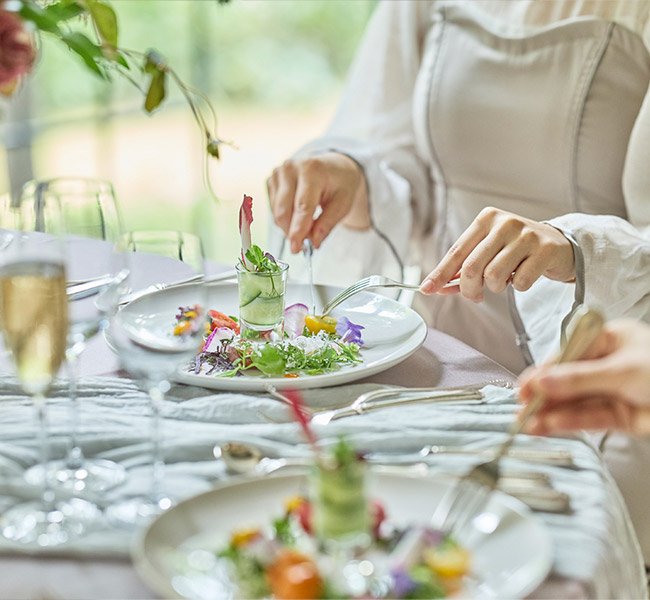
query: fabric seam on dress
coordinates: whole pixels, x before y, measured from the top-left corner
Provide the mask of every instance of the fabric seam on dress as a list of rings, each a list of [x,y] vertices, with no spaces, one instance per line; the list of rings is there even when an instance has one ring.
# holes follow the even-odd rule
[[[585,71],[582,77],[583,81],[582,86],[578,93],[575,100],[576,107],[572,112],[575,121],[571,129],[573,133],[572,140],[571,177],[571,191],[573,208],[575,212],[580,212],[579,201],[579,190],[577,174],[578,154],[579,139],[582,126],[587,98],[596,74],[611,40],[615,23],[609,23],[604,35],[599,44],[594,54],[589,60],[591,63]]]
[[[427,109],[425,114],[429,145],[429,151],[437,172],[436,184],[433,189],[438,193],[438,182],[443,191],[443,197],[440,199],[443,212],[441,222],[444,224],[445,232],[448,227],[448,204],[447,183],[438,154],[436,150],[433,138],[433,133],[431,113],[431,109],[434,105],[433,101],[434,95],[439,88],[434,85],[439,69],[438,68],[445,45],[446,39],[447,18],[445,9],[441,8],[439,11],[441,18],[438,49],[431,70],[428,93]]]

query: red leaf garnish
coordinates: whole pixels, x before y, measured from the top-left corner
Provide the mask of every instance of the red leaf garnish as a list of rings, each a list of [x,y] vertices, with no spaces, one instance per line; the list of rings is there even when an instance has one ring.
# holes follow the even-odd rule
[[[319,451],[317,445],[317,439],[309,424],[307,417],[308,412],[305,406],[300,393],[296,390],[288,390],[283,392],[284,396],[289,400],[291,409],[295,419],[300,425],[308,441],[312,446],[316,455],[318,455]]]
[[[252,269],[253,265],[247,259],[245,255],[251,246],[251,233],[250,228],[253,221],[252,206],[253,198],[244,194],[244,198],[239,213],[239,226],[241,241],[241,260],[248,269]]]

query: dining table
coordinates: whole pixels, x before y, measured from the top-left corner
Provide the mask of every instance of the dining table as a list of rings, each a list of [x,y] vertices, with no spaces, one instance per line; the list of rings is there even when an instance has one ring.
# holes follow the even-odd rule
[[[517,411],[516,376],[483,354],[459,340],[429,327],[423,344],[402,362],[358,381],[303,391],[306,404],[315,410],[347,405],[364,392],[389,386],[451,388],[473,385],[486,388],[487,403],[468,406],[422,403],[388,407],[338,420],[315,430],[325,444],[343,435],[367,451],[411,453],[430,443],[479,449],[491,448],[503,440]],[[582,435],[548,438],[519,434],[514,447],[564,450],[574,458],[571,467],[504,458],[507,465],[548,474],[554,488],[569,495],[570,507],[562,512],[535,511],[534,516],[550,534],[554,560],[549,575],[529,596],[533,598],[647,598],[647,586],[641,553],[624,502],[591,438]],[[253,443],[272,456],[308,456],[309,447],[286,406],[265,392],[226,391],[173,383],[164,403],[163,444],[166,462],[165,483],[177,502],[229,481],[230,474],[214,449],[229,441]],[[128,553],[139,532],[116,528],[102,520],[83,537],[55,547],[39,548],[11,543],[0,536],[0,598],[103,599],[147,599],[159,596],[139,578]],[[147,488],[150,472],[148,426],[151,418],[148,395],[130,378],[101,334],[91,340],[81,358],[78,384],[79,404],[79,441],[86,455],[118,461],[128,470],[126,483],[91,498],[102,508]],[[36,425],[30,400],[22,393],[6,360],[0,367],[0,521],[2,512],[16,501],[37,496],[38,492],[23,482],[23,472],[38,461]],[[50,455],[62,457],[67,446],[71,424],[67,382],[63,377],[55,382],[49,397]],[[478,459],[474,454],[429,456],[421,459],[430,473],[464,474]],[[136,259],[151,261],[151,281],[175,281],[183,271],[175,260],[146,255]],[[83,251],[91,261],[96,241],[82,241]],[[211,262],[211,273],[225,272],[229,267]]]

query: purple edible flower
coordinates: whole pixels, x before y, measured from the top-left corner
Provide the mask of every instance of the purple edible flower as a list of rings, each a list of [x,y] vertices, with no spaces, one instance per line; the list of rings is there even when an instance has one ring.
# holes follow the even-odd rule
[[[444,539],[445,535],[441,530],[426,527],[423,532],[423,541],[426,546],[436,546],[442,543]]]
[[[363,343],[361,336],[361,331],[365,327],[352,322],[346,317],[342,317],[337,321],[336,328],[336,333],[341,337],[343,342],[350,342],[355,343],[361,346]]]
[[[397,570],[391,573],[393,584],[392,595],[397,598],[404,598],[416,588],[416,583],[405,571]]]

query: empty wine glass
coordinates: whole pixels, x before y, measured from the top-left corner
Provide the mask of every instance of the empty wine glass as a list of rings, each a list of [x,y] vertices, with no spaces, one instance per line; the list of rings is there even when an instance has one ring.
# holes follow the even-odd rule
[[[77,494],[101,492],[124,482],[126,472],[122,466],[110,460],[85,457],[79,442],[79,411],[77,388],[79,359],[89,340],[108,324],[108,317],[116,310],[119,295],[116,291],[120,278],[126,276],[121,263],[121,253],[116,251],[115,244],[119,241],[120,221],[113,186],[106,181],[78,178],[60,178],[50,180],[29,182],[24,187],[21,202],[21,214],[29,230],[49,232],[56,221],[57,210],[61,212],[61,225],[63,236],[68,284],[90,282],[105,283],[86,294],[69,293],[69,326],[65,353],[70,399],[70,438],[65,458],[49,462],[46,468],[47,476],[53,479],[55,485],[72,491]],[[44,476],[40,465],[27,471],[26,478],[29,483],[37,483]],[[87,238],[98,240],[93,246],[92,257],[87,256]],[[76,288],[68,287],[70,293]]]
[[[108,507],[106,513],[112,524],[126,526],[142,525],[158,514],[172,506],[174,499],[163,490],[164,466],[161,433],[161,421],[165,395],[170,386],[169,378],[178,368],[187,368],[198,351],[205,331],[205,291],[202,279],[204,271],[201,241],[191,233],[172,231],[133,231],[122,236],[122,245],[129,260],[129,284],[135,293],[154,285],[196,277],[193,283],[140,295],[123,306],[112,318],[106,335],[108,343],[117,353],[123,367],[139,380],[150,396],[152,414],[151,423],[151,453],[152,477],[149,491]]]
[[[20,235],[0,254],[0,326],[5,347],[10,352],[21,388],[33,399],[38,421],[38,442],[41,465],[46,465],[48,457],[47,413],[46,394],[65,355],[68,318],[64,253],[60,238],[55,235],[34,234]],[[5,538],[18,542],[49,546],[65,543],[71,538],[83,534],[87,522],[97,519],[99,512],[95,505],[78,498],[58,502],[48,478],[42,478],[41,500],[17,504],[0,516],[0,531]],[[50,214],[52,221],[52,234],[60,231],[60,214],[53,205]]]

